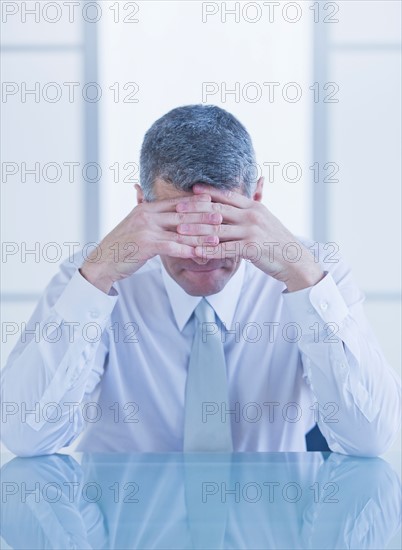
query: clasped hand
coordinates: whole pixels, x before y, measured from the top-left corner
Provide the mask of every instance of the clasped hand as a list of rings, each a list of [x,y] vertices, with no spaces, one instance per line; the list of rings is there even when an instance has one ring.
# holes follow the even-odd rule
[[[115,281],[128,277],[136,271],[148,260],[157,255],[161,255],[207,262],[211,259],[237,258],[250,261],[265,273],[285,283],[290,292],[314,285],[323,277],[323,272],[310,253],[262,203],[231,190],[221,190],[205,184],[194,184],[193,195],[142,203],[136,206],[124,220],[108,234],[81,267],[81,274],[104,292],[108,292]]]

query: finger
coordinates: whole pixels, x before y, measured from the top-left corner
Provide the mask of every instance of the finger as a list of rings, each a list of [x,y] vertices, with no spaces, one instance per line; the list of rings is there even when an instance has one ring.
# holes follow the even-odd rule
[[[165,231],[159,239],[165,241],[170,241],[179,243],[194,247],[207,245],[208,246],[215,246],[219,244],[219,237],[216,235],[185,235],[174,232]]]
[[[218,225],[190,224],[179,224],[177,227],[177,233],[184,235],[217,235],[219,238],[219,242],[243,239],[247,237],[248,231],[246,227],[237,225],[222,224]]]
[[[198,223],[182,223],[177,226],[177,233],[185,235],[201,236],[208,235],[219,235],[220,230],[221,226],[219,225],[204,224]]]
[[[228,204],[234,206],[238,208],[249,208],[254,202],[253,200],[238,192],[233,190],[221,189],[216,188],[212,186],[204,184],[195,184],[192,188],[194,194],[199,195],[206,194],[210,195],[213,202],[219,202],[223,204]]]
[[[196,250],[193,246],[189,246],[185,244],[179,243],[170,240],[159,242],[158,249],[158,254],[166,255],[171,257],[182,258],[196,258],[195,251]]]
[[[183,201],[183,197],[174,197],[176,198],[158,200],[147,202],[141,203],[143,208],[151,212],[171,212],[176,210],[176,205]],[[205,193],[194,195],[189,195],[184,198],[188,202],[211,202],[211,196]]]
[[[222,215],[218,212],[200,212],[188,213],[176,212],[172,213],[163,212],[156,214],[155,220],[158,226],[168,229],[172,229],[176,230],[176,227],[180,224],[203,224],[218,225],[222,223],[223,219]]]
[[[211,201],[202,200],[204,201],[191,200],[187,200],[187,198],[183,198],[181,202],[176,205],[176,211],[185,213],[186,212],[217,212],[221,211],[219,203],[214,203]],[[194,195],[194,197],[200,196],[204,195]]]
[[[231,242],[221,243],[216,246],[210,246],[206,244],[194,248],[196,257],[204,259],[236,259],[237,262],[241,256],[241,249],[242,245],[241,241],[229,241]]]
[[[180,213],[203,212],[217,212],[221,213],[223,218],[222,221],[228,223],[236,223],[240,224],[242,220],[242,215],[243,209],[226,204],[215,202],[204,202],[206,201],[199,202],[195,201],[189,202],[185,201],[177,204],[176,211]]]

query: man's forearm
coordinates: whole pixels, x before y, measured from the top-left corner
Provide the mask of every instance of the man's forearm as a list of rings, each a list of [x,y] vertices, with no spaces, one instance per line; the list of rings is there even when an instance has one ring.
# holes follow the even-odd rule
[[[315,411],[317,421],[332,450],[348,454],[375,456],[386,451],[398,430],[401,416],[400,387],[397,376],[387,364],[370,331],[360,302],[355,300],[359,294],[348,273],[344,273],[342,284],[351,303],[344,299],[330,274],[313,287],[295,292],[284,292],[284,300],[293,321],[301,327],[302,337],[298,343],[301,354],[306,380],[310,384],[317,403]]]
[[[74,274],[70,281],[62,271],[48,288],[28,325],[27,330],[11,354],[2,374],[2,438],[8,448],[17,455],[28,456],[56,452],[77,436],[83,424],[79,405],[88,389],[87,381],[93,368],[102,370],[106,352],[102,339],[93,342],[86,337],[85,326],[95,321],[100,329],[104,329],[117,298],[105,295],[86,281],[75,268],[71,268]],[[52,420],[56,410],[58,417]]]

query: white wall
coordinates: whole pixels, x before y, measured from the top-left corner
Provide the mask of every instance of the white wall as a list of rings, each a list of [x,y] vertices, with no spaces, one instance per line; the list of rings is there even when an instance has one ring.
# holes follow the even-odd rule
[[[342,24],[332,26],[329,33],[328,68],[331,78],[340,85],[340,102],[330,110],[328,120],[328,148],[341,167],[340,182],[329,187],[328,238],[337,242],[343,255],[353,267],[356,278],[367,295],[367,313],[384,348],[387,358],[394,367],[400,370],[401,358],[400,336],[401,332],[400,311],[401,276],[401,184],[401,68],[400,57],[401,35],[401,3],[393,1],[375,2],[342,2]]]
[[[69,23],[66,13],[57,24],[47,23],[46,18],[53,18],[52,12],[42,13],[39,2],[37,15],[22,14],[22,4],[28,11],[35,8],[34,2],[15,3],[17,13],[5,13],[5,2],[1,6],[2,34],[1,76],[3,81],[1,111],[1,151],[2,173],[1,189],[2,283],[2,366],[21,333],[21,324],[28,319],[42,290],[58,268],[58,260],[68,257],[68,246],[62,243],[85,241],[85,209],[83,180],[76,174],[71,182],[64,162],[77,162],[82,167],[85,159],[84,134],[84,121],[85,103],[79,94],[70,102],[64,82],[78,82],[81,88],[84,81],[84,22],[82,17],[76,17],[73,23]],[[57,86],[63,91],[58,101],[53,101],[57,96]],[[25,94],[25,90],[36,90],[36,94]],[[15,93],[4,93],[12,89]],[[56,82],[56,87],[48,85]],[[7,2],[11,9],[13,3]]]

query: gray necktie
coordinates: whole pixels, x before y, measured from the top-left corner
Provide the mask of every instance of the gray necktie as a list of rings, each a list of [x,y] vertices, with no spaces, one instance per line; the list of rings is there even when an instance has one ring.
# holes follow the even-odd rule
[[[226,452],[232,452],[233,448],[231,431],[230,414],[228,419],[226,413],[229,408],[228,403],[228,390],[225,359],[220,335],[220,331],[216,331],[215,312],[208,302],[203,298],[195,310],[196,326],[187,376],[185,402],[184,445],[184,452],[205,452],[209,451]]]

